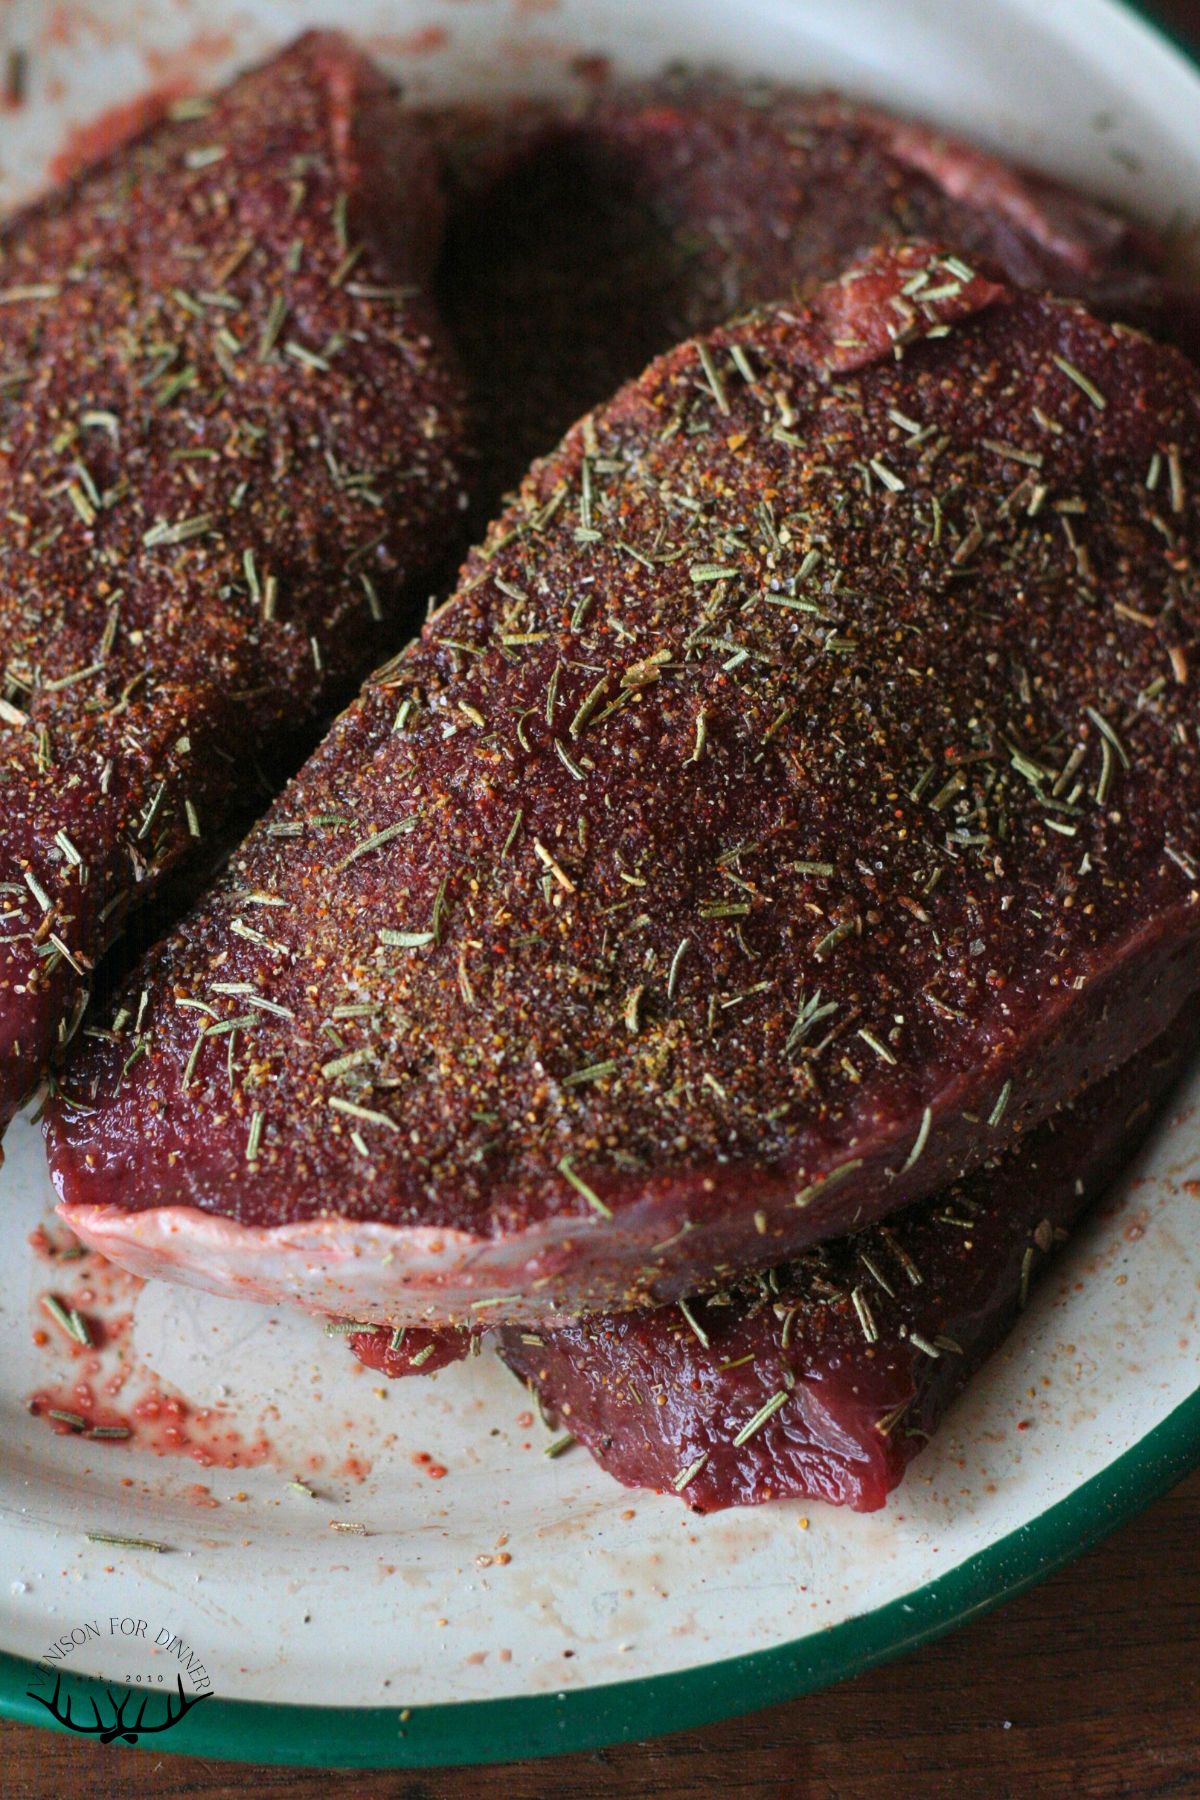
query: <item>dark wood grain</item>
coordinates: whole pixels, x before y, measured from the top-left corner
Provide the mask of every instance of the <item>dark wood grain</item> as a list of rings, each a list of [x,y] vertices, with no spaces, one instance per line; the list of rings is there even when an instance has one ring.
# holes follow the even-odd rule
[[[0,1794],[7,1800],[127,1800],[246,1800],[247,1795],[290,1800],[630,1800],[757,1800],[761,1796],[810,1796],[820,1800],[1118,1800],[1195,1800],[1200,1794],[1200,1474],[1199,1470],[1159,1503],[1084,1558],[1001,1610],[905,1659],[823,1693],[711,1728],[585,1755],[489,1768],[420,1772],[327,1772],[270,1768],[107,1748],[59,1734],[0,1722]],[[1159,0],[1152,10],[1200,48],[1200,0]]]

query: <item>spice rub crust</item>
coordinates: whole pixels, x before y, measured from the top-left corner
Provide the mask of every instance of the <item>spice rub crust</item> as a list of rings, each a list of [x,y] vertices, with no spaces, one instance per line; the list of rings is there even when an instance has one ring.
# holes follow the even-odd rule
[[[800,306],[776,305],[675,350],[580,425],[532,472],[417,643],[380,671],[233,861],[227,876],[133,978],[119,1030],[85,1044],[48,1124],[54,1174],[72,1227],[122,1263],[365,1319],[444,1325],[633,1306],[714,1286],[939,1190],[1138,1051],[1200,981],[1195,704],[1200,379],[1182,356],[1064,302],[1027,295],[927,244],[880,250]]]
[[[251,784],[251,759],[267,742],[300,734],[382,651],[381,623],[440,555],[461,500],[462,399],[421,292],[441,231],[436,168],[424,136],[404,120],[390,85],[336,34],[311,34],[210,101],[196,101],[8,223],[0,241],[0,478],[6,513],[0,540],[0,1127],[79,1027],[94,966],[130,906],[186,855],[210,854],[224,816]]]

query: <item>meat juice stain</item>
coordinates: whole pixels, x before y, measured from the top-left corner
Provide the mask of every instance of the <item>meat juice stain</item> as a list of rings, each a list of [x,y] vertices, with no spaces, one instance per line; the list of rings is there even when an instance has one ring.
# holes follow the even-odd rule
[[[139,1447],[151,1449],[157,1454],[186,1454],[204,1466],[242,1467],[259,1466],[270,1458],[271,1446],[263,1434],[247,1441],[219,1408],[195,1408],[180,1396],[152,1390],[132,1407],[131,1418],[137,1429]]]
[[[56,1435],[80,1437],[90,1447],[137,1449],[191,1458],[204,1467],[245,1468],[278,1461],[271,1440],[261,1425],[252,1436],[236,1428],[221,1407],[198,1407],[158,1382],[121,1409],[113,1404],[139,1372],[132,1356],[133,1302],[145,1283],[95,1252],[85,1251],[72,1234],[39,1225],[26,1238],[36,1259],[55,1272],[39,1300],[51,1295],[69,1312],[74,1309],[84,1318],[91,1344],[71,1342],[51,1317],[40,1312],[31,1334],[35,1346],[70,1364],[68,1375],[40,1386],[26,1401],[30,1413],[44,1419]],[[371,1460],[351,1451],[331,1472],[362,1485],[374,1469]],[[215,1507],[222,1504],[200,1483],[184,1493],[194,1505]],[[431,1479],[442,1479],[449,1471],[424,1451],[417,1458]],[[304,1462],[310,1474],[324,1470],[327,1458],[319,1453],[309,1453]],[[69,1413],[85,1421],[82,1426],[48,1416],[53,1412]],[[97,1429],[126,1435],[92,1437]],[[268,1407],[267,1415],[278,1419],[278,1408]],[[354,1420],[345,1420],[347,1432],[354,1430]]]
[[[197,1406],[155,1380],[119,1409],[113,1403],[137,1372],[132,1359],[133,1302],[144,1283],[92,1251],[80,1256],[80,1246],[71,1236],[56,1237],[41,1225],[27,1239],[37,1259],[55,1270],[55,1278],[40,1300],[51,1294],[67,1311],[76,1310],[84,1320],[90,1343],[67,1340],[58,1324],[39,1316],[32,1333],[34,1343],[61,1363],[64,1355],[70,1366],[66,1374],[37,1388],[27,1401],[28,1412],[45,1420],[56,1435],[80,1437],[90,1447],[119,1450],[130,1447],[160,1455],[187,1456],[204,1467],[242,1468],[262,1465],[273,1457],[272,1444],[261,1429],[251,1437],[238,1429],[220,1407]],[[197,1486],[188,1492],[197,1504],[220,1504],[200,1497],[208,1491]]]
[[[165,85],[184,86],[190,91],[207,79],[213,66],[231,58],[237,48],[237,39],[231,31],[199,31],[181,47],[170,51],[147,46],[142,56],[153,84],[157,87]]]
[[[205,1467],[241,1468],[259,1466],[271,1460],[272,1446],[263,1434],[247,1440],[218,1408],[196,1408],[180,1396],[152,1388],[122,1411],[98,1399],[92,1381],[84,1377],[72,1384],[40,1388],[29,1398],[28,1409],[35,1416],[44,1417],[56,1435],[82,1437],[88,1444],[116,1448],[131,1447],[161,1456],[174,1455],[188,1457]],[[97,1438],[89,1435],[98,1429],[126,1431],[128,1436]],[[50,1417],[51,1412],[66,1413],[85,1421],[81,1427],[65,1419]]]
[[[58,1238],[53,1237],[45,1225],[41,1224],[27,1235],[27,1243],[38,1260],[53,1263],[72,1260],[80,1260],[87,1254],[77,1240],[70,1233]]]
[[[132,1305],[144,1282],[94,1253],[86,1252],[70,1233],[55,1237],[42,1225],[29,1234],[27,1241],[36,1258],[56,1271],[51,1285],[39,1295],[39,1317],[32,1336],[39,1348],[52,1344],[69,1352],[75,1361],[99,1351],[120,1346],[130,1338],[133,1318]],[[82,1344],[63,1339],[61,1325],[54,1319],[51,1300],[81,1316],[91,1343]],[[126,1370],[117,1385],[124,1384]]]
[[[45,45],[71,49],[76,46],[79,36],[94,25],[94,16],[90,9],[61,1],[48,9],[42,32],[42,40]]]
[[[44,1418],[57,1435],[83,1435],[96,1429],[130,1429],[128,1420],[124,1414],[97,1399],[93,1384],[84,1373],[74,1383],[36,1389],[27,1402],[29,1413]],[[76,1427],[65,1420],[49,1417],[51,1411],[74,1415],[84,1420],[84,1427]],[[129,1439],[89,1440],[122,1443]]]

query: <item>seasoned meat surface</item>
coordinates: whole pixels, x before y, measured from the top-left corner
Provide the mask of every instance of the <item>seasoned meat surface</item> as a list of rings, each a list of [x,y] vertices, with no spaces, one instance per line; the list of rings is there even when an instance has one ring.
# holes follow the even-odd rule
[[[1083,297],[1095,309],[1200,347],[1196,302],[1161,278],[1162,248],[1105,207],[1043,177],[1011,166],[959,139],[843,97],[693,75],[604,91],[573,117],[536,104],[496,115],[457,106],[432,117],[449,171],[450,209],[438,287],[441,303],[470,375],[483,460],[476,496],[482,523],[504,490],[578,418],[671,345],[763,302],[786,298],[832,276],[879,240],[924,236],[996,261],[1013,283]]]
[[[1200,982],[1195,572],[1200,379],[1182,356],[1063,302],[1028,295],[928,244],[881,250],[800,305],[772,306],[663,357],[537,465],[418,642],[377,674],[190,919],[137,972],[111,1035],[88,1040],[49,1119],[53,1170],[74,1229],[129,1266],[362,1318],[431,1325],[632,1307],[718,1285],[942,1188],[1141,1049]]]
[[[740,1287],[643,1312],[594,1315],[566,1326],[534,1332],[508,1326],[495,1335],[498,1350],[515,1373],[527,1381],[548,1421],[565,1428],[625,1485],[676,1491],[698,1512],[783,1498],[818,1499],[867,1511],[879,1508],[935,1432],[950,1401],[1005,1334],[1056,1245],[1134,1153],[1197,1039],[1193,1005],[1152,1046],[1034,1131],[994,1163],[883,1223],[822,1245]],[[469,1333],[383,1328],[348,1333],[349,1348],[365,1365],[393,1379],[437,1370],[469,1354],[475,1341]]]
[[[202,863],[227,813],[253,785],[255,754],[307,726],[396,639],[380,630],[416,577],[440,558],[460,501],[461,399],[418,290],[436,249],[441,213],[432,154],[372,65],[335,35],[311,35],[184,117],[166,122],[9,223],[0,242],[0,472],[5,518],[0,540],[0,783],[0,1125],[79,1025],[94,965],[129,907],[185,856]]]
[[[500,1354],[531,1384],[545,1411],[585,1445],[605,1469],[627,1485],[674,1490],[697,1512],[784,1498],[824,1500],[867,1512],[879,1508],[936,1430],[952,1398],[1010,1328],[1058,1241],[1136,1151],[1164,1094],[1197,1042],[1194,1004],[1158,1042],[1035,1131],[997,1162],[884,1223],[813,1249],[747,1287],[650,1312],[606,1315],[538,1335],[509,1328],[499,1334]],[[409,1372],[416,1344],[392,1351],[386,1331],[350,1338],[362,1361],[389,1374]],[[465,1347],[453,1342],[424,1350],[424,1366],[440,1366]]]

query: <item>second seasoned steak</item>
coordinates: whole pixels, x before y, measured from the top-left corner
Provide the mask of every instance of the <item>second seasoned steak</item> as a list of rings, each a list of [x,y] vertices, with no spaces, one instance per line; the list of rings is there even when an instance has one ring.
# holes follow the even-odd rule
[[[253,757],[273,740],[297,736],[390,644],[380,625],[445,553],[461,500],[462,401],[419,289],[436,246],[440,215],[432,156],[380,74],[340,37],[314,33],[183,117],[165,122],[7,224],[0,240],[0,847],[0,1128],[79,1026],[95,964],[131,907],[187,856],[197,865],[254,782]]]
[[[490,514],[502,492],[580,416],[671,345],[763,302],[792,297],[817,279],[828,279],[879,241],[924,236],[991,259],[1018,285],[1085,298],[1093,309],[1200,347],[1200,318],[1194,301],[1161,279],[1161,246],[1109,208],[949,134],[836,94],[802,92],[772,84],[685,75],[606,91],[571,116],[533,106],[493,116],[458,107],[433,116],[435,131],[451,173],[447,239],[439,276],[440,300],[470,376],[483,456],[480,489]]]

